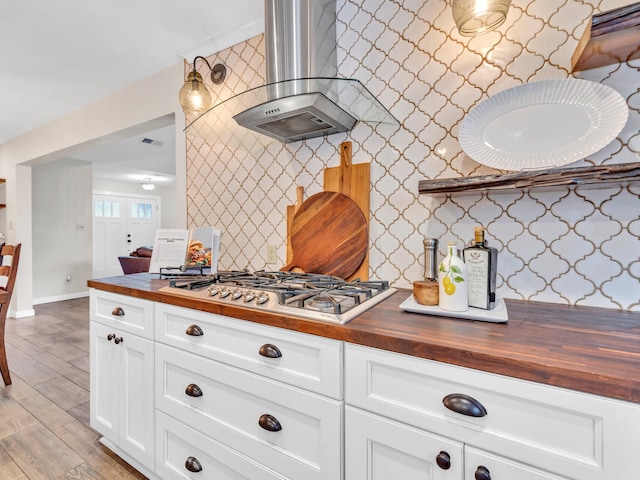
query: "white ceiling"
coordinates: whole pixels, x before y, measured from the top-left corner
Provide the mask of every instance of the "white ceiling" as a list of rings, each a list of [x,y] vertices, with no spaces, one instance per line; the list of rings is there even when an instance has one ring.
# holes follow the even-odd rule
[[[159,186],[170,188],[175,187],[175,129],[174,124],[130,137],[126,139],[95,147],[90,150],[72,155],[72,158],[81,160],[93,162],[93,176],[112,180],[141,183],[145,178],[149,178]],[[151,139],[153,143],[143,142],[144,139]]]
[[[57,0],[53,1],[25,0],[20,1],[0,0],[0,140],[1,144],[110,94],[124,87],[178,63],[185,58],[191,62],[196,55],[208,55],[249,38],[263,31],[263,0]],[[173,130],[172,126],[73,157],[96,162],[96,171],[105,170],[108,158],[118,154],[119,169],[131,167],[135,173],[145,169],[162,173],[161,162],[173,163]],[[164,143],[160,145],[139,143],[145,136]]]

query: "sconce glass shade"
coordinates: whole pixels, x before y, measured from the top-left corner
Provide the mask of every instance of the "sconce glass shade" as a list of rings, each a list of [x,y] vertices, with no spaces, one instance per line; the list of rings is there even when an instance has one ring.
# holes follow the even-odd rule
[[[494,30],[504,23],[512,0],[452,0],[452,11],[454,20],[459,32],[463,36],[474,36],[483,34]]]
[[[190,114],[201,114],[208,110],[211,106],[212,98],[208,88],[204,85],[202,77],[199,73],[194,70],[189,73],[185,82],[179,93],[179,101],[185,113]]]
[[[142,188],[147,191],[149,191],[153,190],[156,186],[156,184],[151,181],[151,178],[146,178],[141,184]]]

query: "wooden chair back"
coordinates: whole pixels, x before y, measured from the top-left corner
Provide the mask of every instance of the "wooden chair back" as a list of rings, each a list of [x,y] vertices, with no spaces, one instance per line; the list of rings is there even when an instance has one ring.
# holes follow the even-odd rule
[[[20,256],[21,244],[11,245],[2,244],[0,247],[0,371],[5,385],[11,385],[11,379],[6,356],[5,343],[4,338],[6,318],[15,284]],[[5,258],[11,256],[11,261],[7,262]]]

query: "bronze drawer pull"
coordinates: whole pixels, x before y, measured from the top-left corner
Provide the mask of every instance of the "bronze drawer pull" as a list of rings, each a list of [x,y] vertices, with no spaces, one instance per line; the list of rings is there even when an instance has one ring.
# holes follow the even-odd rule
[[[277,432],[282,430],[282,426],[276,418],[268,414],[264,414],[260,416],[258,424],[265,430],[273,432]]]
[[[186,395],[193,397],[200,397],[204,394],[203,393],[201,389],[198,385],[192,383],[187,386],[185,390]]]
[[[185,468],[191,472],[197,473],[202,471],[202,467],[199,461],[195,457],[191,456],[189,456],[186,461],[185,464]]]
[[[475,472],[475,480],[491,480],[491,476],[489,471],[486,467],[482,466],[478,466]]]
[[[190,336],[203,336],[204,334],[203,330],[197,325],[191,325],[186,329],[185,333]]]
[[[436,457],[436,462],[439,467],[444,470],[448,470],[451,466],[451,462],[450,455],[445,451],[441,451]]]
[[[281,358],[282,354],[278,347],[272,344],[265,344],[260,347],[259,352],[260,355],[267,358]]]
[[[125,314],[123,308],[118,306],[119,307],[115,307],[112,311],[112,315],[115,316],[124,316]]]
[[[442,403],[450,410],[463,415],[474,417],[483,417],[487,415],[487,411],[483,405],[477,400],[470,396],[464,394],[456,393],[445,396]]]

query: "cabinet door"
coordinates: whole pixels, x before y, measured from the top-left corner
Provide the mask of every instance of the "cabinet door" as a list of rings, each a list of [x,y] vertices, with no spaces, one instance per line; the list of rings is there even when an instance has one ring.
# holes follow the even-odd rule
[[[119,390],[118,394],[120,406],[119,417],[119,434],[118,445],[133,457],[145,466],[152,469],[154,461],[154,441],[155,437],[154,426],[154,355],[153,342],[127,333],[121,335],[122,341],[118,344],[113,346],[118,352],[121,368],[119,375]]]
[[[351,480],[386,480],[391,479],[414,480],[461,480],[463,473],[463,447],[460,443],[347,406],[345,410],[345,478]]]
[[[93,428],[113,443],[118,443],[118,376],[117,371],[119,363],[118,352],[114,347],[113,339],[109,340],[109,335],[115,334],[115,330],[98,323],[91,321],[90,326],[90,423]]]
[[[153,468],[154,458],[154,402],[153,371],[153,342],[92,321],[90,325],[90,418],[91,426],[108,440],[146,467]]]
[[[465,453],[466,465],[465,480],[473,480],[477,478],[482,478],[488,480],[569,480],[565,477],[556,476],[546,472],[541,471],[532,467],[516,462],[470,447],[465,447]]]

